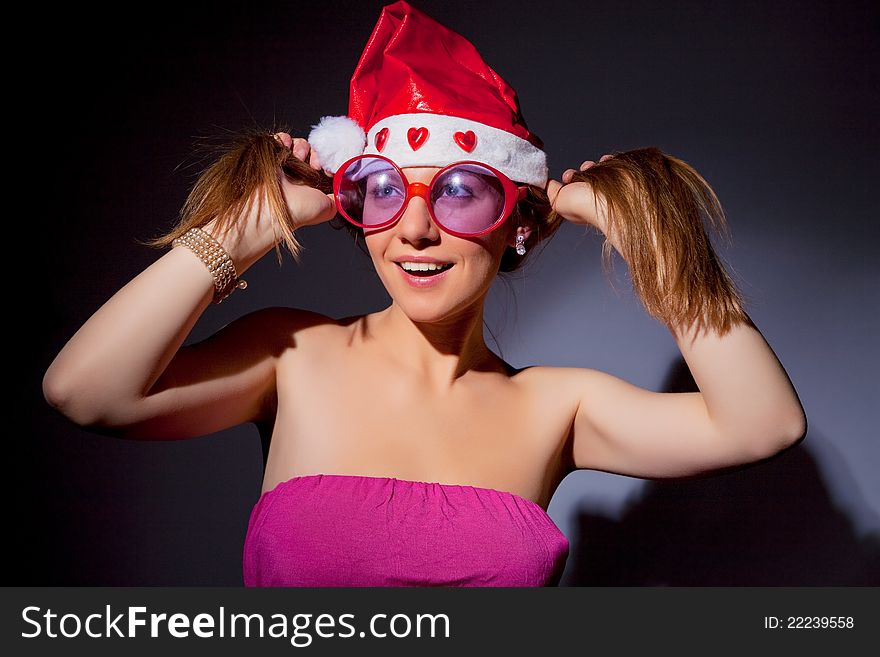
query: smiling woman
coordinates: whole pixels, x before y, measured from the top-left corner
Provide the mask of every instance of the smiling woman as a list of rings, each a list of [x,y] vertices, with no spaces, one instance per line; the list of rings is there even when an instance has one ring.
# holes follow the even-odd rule
[[[119,291],[86,322],[57,356],[43,379],[46,400],[71,420],[96,432],[136,439],[187,438],[252,421],[269,443],[260,499],[250,513],[242,565],[245,585],[412,586],[542,586],[558,584],[570,545],[545,510],[565,475],[579,467],[656,478],[709,472],[766,458],[797,442],[805,433],[805,415],[786,373],[742,307],[740,296],[713,251],[703,221],[723,229],[723,212],[708,183],[686,163],[652,148],[626,152],[566,172],[561,182],[549,179],[545,146],[525,124],[516,94],[467,40],[401,0],[384,8],[351,79],[348,116],[322,118],[306,139],[275,131],[247,136],[203,173],[186,202],[179,225],[154,244],[174,247]],[[701,391],[694,393],[657,394],[595,370],[560,367],[514,368],[486,347],[482,332],[485,298],[497,274],[515,269],[566,221],[595,227],[628,263],[644,307],[671,330]],[[240,288],[245,270],[284,243],[299,261],[298,230],[337,217],[362,240],[392,303],[374,312],[336,320],[304,309],[269,307],[243,316],[200,343],[182,345],[204,309]]]

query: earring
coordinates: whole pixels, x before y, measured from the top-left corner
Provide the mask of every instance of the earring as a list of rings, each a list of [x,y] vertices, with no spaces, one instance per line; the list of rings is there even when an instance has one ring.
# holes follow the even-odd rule
[[[526,249],[523,243],[524,243],[525,239],[524,235],[520,233],[516,237],[516,251],[519,256],[523,256],[526,252]]]

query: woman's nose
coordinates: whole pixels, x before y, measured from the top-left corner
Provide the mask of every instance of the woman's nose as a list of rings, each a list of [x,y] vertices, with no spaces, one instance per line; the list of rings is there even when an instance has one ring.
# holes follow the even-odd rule
[[[409,202],[397,224],[397,231],[410,241],[429,240],[437,240],[440,236],[440,229],[433,221],[426,201],[422,196],[414,195]]]

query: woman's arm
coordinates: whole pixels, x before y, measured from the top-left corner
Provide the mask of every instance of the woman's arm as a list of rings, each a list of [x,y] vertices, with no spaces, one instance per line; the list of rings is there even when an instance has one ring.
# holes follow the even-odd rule
[[[314,320],[314,313],[268,308],[235,321],[207,340],[181,349],[182,343],[213,298],[214,281],[206,266],[187,247],[173,248],[116,293],[74,335],[50,365],[42,383],[47,401],[76,424],[98,431],[131,437],[161,438],[200,435],[261,417],[263,402],[274,384],[274,361],[295,326]],[[248,214],[222,231],[214,219],[203,226],[231,255],[239,275],[276,245],[277,237],[269,219],[257,204],[248,207]],[[336,213],[333,203],[323,192],[283,179],[283,194],[295,226],[329,220]]]
[[[760,332],[744,322],[732,328],[722,337],[715,331],[697,333],[683,329],[672,331],[700,391],[693,393],[660,393],[641,388],[606,373],[588,369],[562,368],[563,379],[578,401],[573,427],[572,455],[575,467],[599,470],[646,478],[680,477],[752,462],[769,457],[801,440],[807,429],[806,416],[787,374]]]
[[[683,163],[654,152],[637,152],[630,161],[602,171],[588,160],[580,169],[591,174],[575,177],[572,169],[563,174],[564,187],[554,181],[548,189],[555,209],[568,220],[598,228],[606,235],[607,241],[631,266],[638,258],[642,286],[653,298],[646,306],[669,327],[700,391],[696,393],[659,393],[646,390],[605,373],[587,369],[559,368],[563,384],[578,402],[573,423],[573,459],[575,466],[649,478],[691,475],[766,458],[804,438],[807,418],[790,379],[761,333],[741,307],[739,297],[716,258],[700,220],[699,204],[690,198],[714,199],[714,194],[697,174]],[[609,208],[608,198],[598,188],[618,197],[616,216]],[[620,199],[620,191],[637,196],[635,201]],[[646,216],[632,217],[641,210]]]
[[[272,322],[271,312],[262,310],[235,321],[207,340],[181,349],[181,345],[204,310],[210,305],[214,290],[213,278],[199,259],[186,248],[176,248],[169,251],[110,298],[70,339],[46,371],[42,385],[47,402],[76,424],[94,431],[127,437],[182,438],[201,435],[258,418],[262,400],[274,384],[274,362],[281,322]]]

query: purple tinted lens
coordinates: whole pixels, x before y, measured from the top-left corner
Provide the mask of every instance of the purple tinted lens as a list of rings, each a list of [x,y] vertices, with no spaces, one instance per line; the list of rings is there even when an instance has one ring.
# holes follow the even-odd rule
[[[342,174],[342,181],[340,187],[341,207],[345,214],[356,222],[366,226],[378,226],[392,218],[403,206],[406,196],[405,186],[397,170],[385,160],[379,158],[363,157],[350,164]]]
[[[490,169],[474,164],[460,164],[446,171],[434,181],[430,194],[434,218],[445,228],[461,234],[478,234],[489,228],[501,218],[505,205],[505,193],[501,181]],[[340,205],[344,215],[358,224],[368,227],[384,225],[399,212],[406,202],[407,190],[399,171],[387,161],[376,157],[365,156],[354,161],[341,173],[342,180],[339,189]]]
[[[431,191],[433,210],[437,221],[450,230],[461,233],[470,234],[480,233],[490,227],[501,218],[505,205],[505,193],[501,181],[490,169],[473,164],[462,164],[446,171],[435,182]]]

